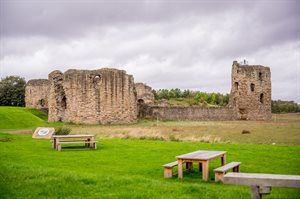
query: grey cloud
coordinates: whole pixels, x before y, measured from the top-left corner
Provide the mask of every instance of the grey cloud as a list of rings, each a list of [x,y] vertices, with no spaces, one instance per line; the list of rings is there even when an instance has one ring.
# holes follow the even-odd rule
[[[237,8],[243,6],[239,1],[230,1],[230,3],[219,1],[215,2],[203,1],[127,1],[86,1],[72,0],[52,1],[48,0],[40,1],[35,0],[15,1],[13,0],[9,1],[5,0],[1,2],[1,23],[3,26],[0,33],[5,36],[26,36],[31,35],[65,37],[85,34],[89,28],[107,25],[108,26],[112,25],[117,26],[124,23],[155,23],[163,21],[179,20],[182,16],[194,15],[205,16],[220,12],[224,12],[224,10]]]
[[[135,77],[136,81],[144,82],[155,88],[170,88],[193,89],[226,93],[230,92],[230,78],[231,66],[233,59],[248,59],[251,64],[258,64],[269,65],[272,71],[273,85],[273,94],[275,98],[300,100],[300,96],[294,93],[300,93],[300,89],[295,82],[300,76],[299,72],[295,72],[295,68],[300,68],[299,57],[299,17],[300,13],[298,1],[286,1],[282,0],[272,1],[143,1],[83,1],[79,0],[49,1],[26,0],[22,1],[2,1],[0,3],[0,34],[1,38],[0,65],[0,76],[14,74],[25,76],[27,80],[33,78],[47,78],[47,74],[51,71],[57,69],[64,71],[70,68],[94,69],[104,67],[112,67],[126,70]],[[288,70],[282,71],[282,65]]]

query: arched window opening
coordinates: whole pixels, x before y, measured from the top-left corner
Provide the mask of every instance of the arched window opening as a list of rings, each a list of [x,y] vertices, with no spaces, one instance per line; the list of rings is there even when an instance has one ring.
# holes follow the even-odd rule
[[[138,104],[144,104],[144,100],[142,99],[138,99]]]
[[[260,95],[260,101],[263,105],[264,101],[264,94],[262,92]]]
[[[94,83],[98,83],[101,79],[101,76],[100,75],[96,75],[93,80]]]
[[[251,91],[254,92],[255,86],[255,84],[251,83],[250,86]]]

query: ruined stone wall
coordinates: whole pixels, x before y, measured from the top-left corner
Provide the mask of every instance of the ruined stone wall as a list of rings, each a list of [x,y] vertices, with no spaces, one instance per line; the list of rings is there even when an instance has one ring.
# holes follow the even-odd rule
[[[33,80],[29,80],[26,85],[25,90],[25,103],[26,107],[28,107],[40,109],[48,109],[48,105],[49,85],[49,81],[46,79],[35,79]]]
[[[48,121],[63,121],[79,123],[98,124],[110,124],[131,123],[136,121],[137,117],[141,118],[148,117],[173,120],[234,120],[238,119],[247,120],[271,120],[271,77],[270,68],[259,65],[240,65],[234,60],[232,68],[232,87],[228,106],[226,108],[216,107],[191,107],[157,106],[153,106],[154,98],[151,87],[141,83],[134,84],[133,77],[124,71],[115,69],[83,70],[69,70],[64,73],[58,71],[54,71],[49,74],[49,80],[31,80],[27,83],[25,91],[25,98],[26,106],[40,109],[49,107]]]
[[[216,107],[183,107],[165,106],[139,105],[139,117],[149,117],[170,120],[270,120],[272,116],[271,111],[271,75],[270,68],[259,65],[241,65],[234,61],[232,68],[232,87],[228,106],[226,108]]]
[[[114,69],[105,69],[93,70],[67,70],[64,74],[59,71],[54,71],[49,74],[49,78],[51,86],[49,104],[49,121],[64,121],[80,123],[97,124],[110,124],[131,123],[136,121],[137,117],[137,103],[136,94],[133,77],[131,75],[127,75],[125,71]]]
[[[137,98],[138,102],[148,104],[154,104],[154,94],[152,92],[152,88],[149,86],[145,84],[141,83],[135,83],[135,86],[137,94]]]
[[[259,65],[241,65],[234,61],[232,68],[232,86],[230,98],[229,107],[233,108],[237,119],[248,120],[270,120],[272,116],[271,113],[271,75],[270,68]]]
[[[233,109],[229,108],[217,107],[191,107],[171,106],[148,106],[144,107],[144,117],[155,118],[161,119],[164,120],[188,120],[195,121],[199,120],[208,121],[218,121],[231,120],[235,120],[235,115],[234,117]]]

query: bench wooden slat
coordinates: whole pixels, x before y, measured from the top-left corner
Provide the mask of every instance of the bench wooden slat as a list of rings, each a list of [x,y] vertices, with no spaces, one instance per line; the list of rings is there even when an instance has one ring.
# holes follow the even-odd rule
[[[164,165],[162,166],[166,168],[171,168],[178,165],[178,161],[173,161],[175,162],[168,163]]]
[[[300,188],[300,175],[288,175],[270,174],[266,174],[246,173],[227,173],[224,177],[224,183],[227,184],[247,185],[252,186],[256,186],[275,187],[283,187]]]
[[[59,144],[82,144],[80,143],[84,144],[95,143],[99,141],[60,141],[56,143]]]
[[[229,163],[221,167],[214,169],[214,172],[226,172],[226,171],[235,167],[241,164],[241,162],[233,162]]]

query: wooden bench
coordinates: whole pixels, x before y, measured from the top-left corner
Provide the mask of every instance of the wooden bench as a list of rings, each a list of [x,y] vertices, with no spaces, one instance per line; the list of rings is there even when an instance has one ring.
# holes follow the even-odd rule
[[[216,182],[221,181],[223,181],[223,178],[226,172],[227,171],[231,169],[233,169],[233,172],[239,172],[240,170],[240,166],[241,162],[232,162],[230,163],[229,163],[221,167],[214,169],[215,175],[215,180]]]
[[[246,185],[251,186],[251,191],[252,199],[261,199],[262,195],[265,194],[270,194],[271,192],[271,187],[281,187],[296,188],[300,188],[300,175],[289,175],[269,174],[265,174],[245,173],[227,173],[224,177],[224,181],[223,179],[224,184]]]
[[[175,162],[168,163],[164,165],[163,164],[164,170],[164,178],[171,178],[173,175],[173,167],[178,166],[178,161],[173,161]],[[186,162],[186,169],[189,170],[193,170],[193,166],[192,162]],[[199,167],[199,171],[201,168],[202,167]]]
[[[178,161],[173,161],[175,162],[168,163],[164,165],[163,164],[164,170],[164,178],[172,178],[173,172],[173,167],[178,166]]]
[[[63,143],[63,145],[68,144],[66,145],[71,144],[85,144],[86,146],[90,146],[92,143],[92,147],[93,149],[97,149],[97,141],[93,141],[89,140],[91,141],[58,141],[56,144],[56,149],[59,151],[61,151],[62,145]]]

